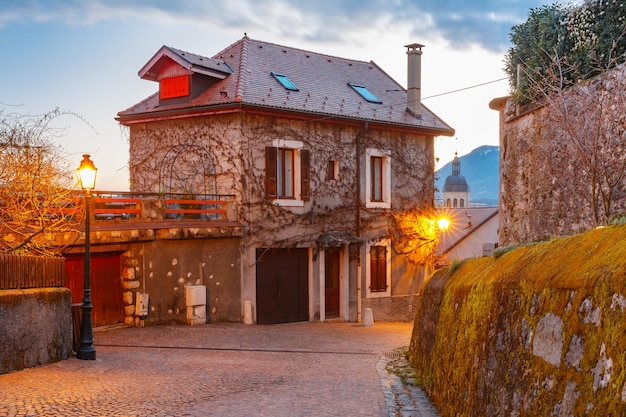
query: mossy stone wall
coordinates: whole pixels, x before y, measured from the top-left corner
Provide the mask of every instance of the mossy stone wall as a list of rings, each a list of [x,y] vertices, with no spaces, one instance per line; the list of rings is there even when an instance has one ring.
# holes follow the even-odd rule
[[[418,378],[443,416],[620,416],[626,413],[626,226],[613,226],[571,237],[520,248],[497,257],[486,257],[467,261],[436,272],[427,284],[418,302],[409,358],[417,372]]]
[[[0,290],[0,374],[18,371],[26,368],[35,367],[68,358],[72,352],[71,291],[66,288],[38,288],[19,290]]]

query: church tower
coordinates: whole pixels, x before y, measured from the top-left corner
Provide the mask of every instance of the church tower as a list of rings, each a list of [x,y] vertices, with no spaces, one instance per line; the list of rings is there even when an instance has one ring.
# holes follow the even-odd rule
[[[442,192],[443,206],[453,208],[463,208],[469,206],[469,199],[470,189],[465,177],[461,174],[460,161],[456,153],[452,163],[452,174],[447,177]]]

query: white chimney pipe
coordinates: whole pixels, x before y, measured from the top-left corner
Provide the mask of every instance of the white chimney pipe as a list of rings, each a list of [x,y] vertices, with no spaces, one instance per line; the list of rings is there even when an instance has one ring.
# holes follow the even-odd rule
[[[416,43],[405,45],[407,49],[407,55],[408,69],[407,74],[408,78],[407,83],[407,110],[413,115],[418,118],[422,117],[421,108],[421,58],[423,45]]]

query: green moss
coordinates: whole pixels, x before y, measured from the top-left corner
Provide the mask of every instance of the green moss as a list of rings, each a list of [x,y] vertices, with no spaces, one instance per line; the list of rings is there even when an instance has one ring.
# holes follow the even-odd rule
[[[612,226],[594,230],[584,234],[504,251],[496,257],[473,259],[436,272],[427,284],[418,306],[409,359],[414,366],[418,380],[430,382],[426,388],[442,415],[482,415],[486,409],[500,410],[494,414],[510,414],[515,412],[528,416],[552,415],[557,405],[563,403],[567,390],[572,388],[577,397],[572,414],[585,415],[588,404],[593,404],[595,415],[614,415],[625,406],[620,396],[626,383],[626,313],[613,297],[626,299],[626,244],[626,226]],[[534,336],[538,323],[548,312],[557,316],[563,321],[561,361],[558,368],[534,354]],[[611,361],[610,384],[594,389],[594,369],[598,366],[602,347]],[[583,341],[583,349],[572,343],[575,338]]]

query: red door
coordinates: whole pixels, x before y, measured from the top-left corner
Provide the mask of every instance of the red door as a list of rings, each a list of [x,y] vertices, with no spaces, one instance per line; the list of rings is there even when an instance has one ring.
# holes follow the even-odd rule
[[[90,280],[92,305],[92,320],[93,326],[100,326],[124,322],[124,312],[122,300],[122,292],[120,262],[120,253],[99,253],[90,255],[90,262],[91,276]],[[84,291],[84,255],[76,256],[68,255],[65,262],[67,287],[72,291],[72,303],[82,303]]]
[[[325,313],[326,317],[339,317],[339,288],[340,266],[340,248],[327,248],[324,250],[325,254]]]

